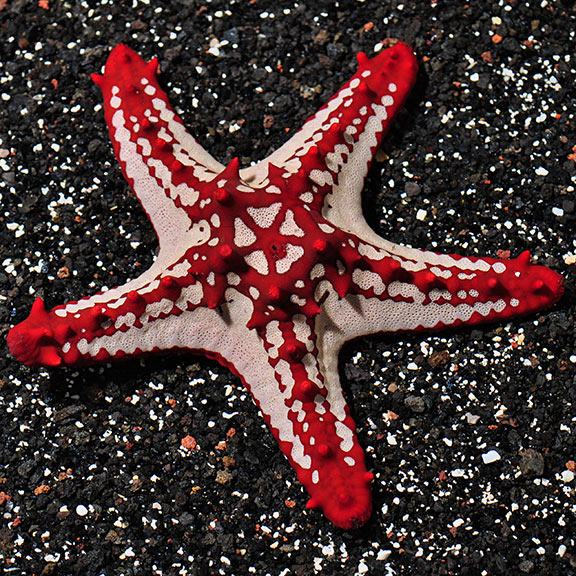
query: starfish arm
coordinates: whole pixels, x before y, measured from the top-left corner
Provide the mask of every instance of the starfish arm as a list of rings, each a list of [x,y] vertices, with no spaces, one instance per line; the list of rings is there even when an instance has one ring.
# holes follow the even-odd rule
[[[388,243],[391,252],[360,242],[359,251],[362,255],[361,265],[353,271],[350,293],[346,298],[340,299],[331,285],[326,282],[318,286],[318,291],[325,294],[323,306],[325,327],[344,341],[371,333],[407,331],[430,331],[452,326],[467,325],[504,320],[514,316],[524,315],[551,306],[561,298],[564,290],[562,276],[546,267],[531,264],[529,252],[525,252],[515,259],[509,260],[486,258],[463,257],[416,250]]]
[[[193,206],[197,201],[204,183],[212,179],[225,168],[218,162],[188,133],[180,119],[169,105],[167,97],[160,87],[156,78],[157,63],[155,59],[148,63],[126,46],[121,44],[112,51],[106,64],[104,74],[91,76],[103,93],[106,120],[116,156],[126,178],[150,219],[157,233],[161,249],[176,244],[180,236],[189,230],[191,223],[186,211],[179,208]]]
[[[315,346],[314,321],[298,314],[290,321],[269,323],[262,332],[266,354],[273,371],[273,378],[265,380],[256,366],[243,371],[242,376],[284,453],[296,471],[299,479],[311,496],[307,507],[320,509],[335,525],[347,529],[358,527],[366,522],[371,512],[371,474],[365,468],[364,455],[356,436],[355,427],[341,389],[337,366],[337,354],[330,350],[320,350]]]
[[[358,55],[358,71],[289,141],[268,157],[257,164],[240,172],[242,177],[249,181],[267,186],[273,179],[274,167],[281,167],[288,172],[284,176],[289,186],[293,175],[305,173],[310,178],[310,187],[320,192],[320,200],[328,193],[325,204],[325,217],[345,221],[348,210],[358,205],[363,184],[374,155],[394,116],[401,107],[415,81],[417,70],[417,63],[413,52],[406,44],[398,43],[370,60],[363,54]]]
[[[121,286],[47,310],[41,298],[37,298],[28,318],[12,329],[8,337],[8,343],[12,354],[25,364],[53,366],[87,364],[166,350],[171,346],[178,348],[201,349],[199,341],[180,325],[188,323],[194,328],[196,319],[200,324],[204,319],[198,311],[191,317],[191,312],[200,308],[204,298],[204,290],[201,283],[194,281],[185,263],[166,269],[159,257],[151,268],[135,279]],[[190,337],[186,344],[181,344],[184,337]]]

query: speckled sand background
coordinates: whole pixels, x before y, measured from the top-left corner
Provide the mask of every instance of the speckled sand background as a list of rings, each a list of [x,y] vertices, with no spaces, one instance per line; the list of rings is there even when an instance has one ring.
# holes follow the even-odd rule
[[[0,0],[0,561],[6,575],[206,575],[505,574],[575,574],[576,366],[574,307],[576,141],[575,132],[576,14],[573,1],[396,2],[391,0],[288,2],[86,2]],[[265,156],[291,134],[354,72],[357,51],[372,53],[387,36],[411,43],[422,65],[418,84],[370,175],[363,199],[368,222],[384,237],[416,246],[475,255],[517,254],[526,249],[568,278],[568,294],[554,310],[511,323],[429,337],[369,338],[348,346],[341,357],[343,379],[374,479],[375,513],[365,528],[353,534],[334,529],[320,514],[303,509],[307,498],[239,381],[216,363],[195,357],[173,357],[92,369],[51,371],[25,368],[8,358],[5,337],[11,325],[25,318],[36,295],[52,306],[128,280],[150,264],[156,245],[153,232],[122,177],[108,140],[99,93],[89,74],[100,71],[112,46],[123,40],[147,58],[159,56],[163,84],[192,133],[222,162],[239,155],[243,165]]]

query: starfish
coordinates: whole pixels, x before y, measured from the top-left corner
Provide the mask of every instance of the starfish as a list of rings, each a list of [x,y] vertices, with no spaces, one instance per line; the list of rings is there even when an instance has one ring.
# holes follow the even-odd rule
[[[532,264],[528,251],[511,260],[446,255],[402,246],[379,237],[364,221],[360,199],[363,184],[374,155],[396,112],[401,108],[417,77],[417,60],[409,46],[399,42],[371,59],[360,52],[356,74],[286,143],[261,162],[241,170],[237,158],[224,167],[187,132],[157,82],[157,60],[147,63],[124,44],[112,50],[103,75],[92,75],[103,94],[106,120],[116,156],[125,176],[158,234],[159,252],[153,265],[143,274],[121,286],[47,310],[41,298],[36,299],[28,318],[9,331],[8,342],[12,355],[26,365],[51,367],[95,363],[175,350],[202,353],[230,368],[250,391],[278,443],[310,496],[307,507],[321,509],[334,524],[348,530],[366,523],[371,513],[371,480],[339,379],[337,357],[344,342],[369,334],[432,330],[506,319],[552,305],[563,295],[562,277],[546,267]]]

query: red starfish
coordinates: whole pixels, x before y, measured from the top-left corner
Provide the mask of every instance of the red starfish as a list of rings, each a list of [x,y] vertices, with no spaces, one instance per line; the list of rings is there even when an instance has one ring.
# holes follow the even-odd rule
[[[125,176],[157,231],[160,248],[156,261],[148,271],[123,286],[46,311],[41,298],[35,301],[29,318],[12,329],[8,338],[11,353],[24,364],[53,366],[99,362],[171,350],[200,351],[229,367],[248,387],[282,449],[311,496],[308,507],[320,508],[335,525],[348,529],[362,525],[371,514],[371,480],[338,379],[338,353],[344,342],[370,333],[427,330],[504,319],[538,310],[556,302],[563,292],[561,276],[547,268],[531,264],[527,251],[513,261],[444,255],[404,247],[382,239],[367,226],[361,211],[360,195],[368,168],[383,136],[415,81],[418,65],[411,49],[400,42],[371,60],[359,53],[357,74],[282,147],[257,165],[241,170],[236,159],[224,168],[193,139],[171,108],[156,79],[157,61],[146,62],[123,44],[110,54],[104,75],[92,77],[104,93],[105,113],[115,151]]]

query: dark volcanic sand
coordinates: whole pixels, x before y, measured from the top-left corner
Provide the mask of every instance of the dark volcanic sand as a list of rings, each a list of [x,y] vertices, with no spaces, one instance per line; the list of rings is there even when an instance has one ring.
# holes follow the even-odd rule
[[[574,313],[576,139],[575,135],[576,17],[572,2],[485,1],[400,3],[386,0],[291,2],[82,2],[0,0],[0,512],[0,559],[6,575],[305,575],[575,574],[576,364]],[[375,480],[373,518],[355,534],[335,529],[320,513],[304,510],[307,498],[245,390],[227,370],[202,357],[180,356],[81,370],[28,369],[9,359],[4,338],[12,325],[26,318],[35,296],[42,295],[50,307],[126,281],[150,265],[156,246],[153,231],[122,177],[107,136],[99,93],[89,74],[100,71],[112,46],[124,41],[147,58],[159,56],[163,84],[192,133],[222,162],[239,155],[243,165],[262,158],[282,143],[353,74],[358,50],[369,53],[387,36],[411,43],[422,66],[415,93],[389,135],[364,191],[364,205],[370,224],[386,238],[420,247],[474,255],[518,254],[525,249],[568,278],[567,296],[552,310],[507,324],[426,337],[370,338],[350,344],[341,356],[343,380]],[[195,451],[180,447],[186,436],[196,439]]]

